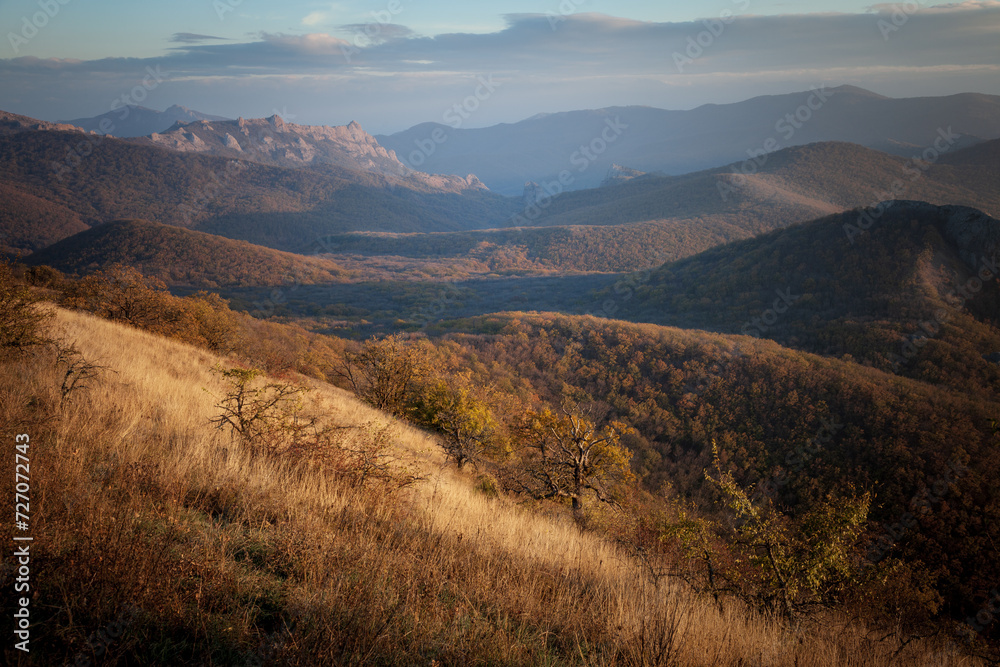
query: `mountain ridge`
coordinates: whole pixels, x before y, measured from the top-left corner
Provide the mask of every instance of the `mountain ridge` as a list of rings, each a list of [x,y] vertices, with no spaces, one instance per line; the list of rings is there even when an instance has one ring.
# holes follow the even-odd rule
[[[68,274],[83,275],[118,264],[136,267],[148,276],[158,278],[168,285],[213,288],[251,285],[258,286],[272,286],[339,282],[347,277],[347,272],[329,260],[293,254],[180,227],[135,219],[113,221],[90,228],[64,239],[26,257],[23,261],[29,265],[47,265]]]
[[[87,227],[119,218],[146,218],[255,242],[285,250],[298,250],[324,235],[356,229],[406,231],[458,229],[499,224],[514,211],[513,203],[484,189],[443,190],[433,179],[397,179],[329,164],[293,169],[195,152],[183,152],[85,132],[77,128],[46,129],[54,127],[8,113],[6,124],[0,124],[0,181],[7,196],[0,203],[0,240],[7,251],[33,251]]]
[[[969,93],[940,97],[888,98],[850,85],[779,95],[760,96],[734,103],[702,106],[688,111],[631,106],[554,113],[513,123],[474,129],[456,129],[444,125],[424,123],[392,135],[376,135],[382,145],[395,150],[404,162],[433,131],[440,131],[447,140],[438,143],[432,155],[422,155],[422,168],[449,173],[474,173],[492,189],[507,195],[519,195],[524,181],[551,182],[566,170],[574,177],[569,189],[596,187],[613,162],[641,171],[679,174],[712,168],[746,158],[748,152],[760,150],[770,138],[785,147],[822,141],[846,141],[906,155],[916,147],[924,148],[934,141],[938,128],[952,126],[970,142],[1000,138],[1000,96]],[[614,141],[598,142],[604,121],[617,118],[627,127]],[[573,155],[594,142],[593,159],[574,164]]]
[[[355,121],[343,126],[309,126],[286,122],[279,114],[257,119],[178,121],[164,131],[130,139],[135,143],[152,145],[180,152],[195,152],[233,159],[245,159],[273,166],[299,168],[320,165],[330,165],[378,174],[403,184],[410,183],[445,191],[486,190],[486,186],[471,173],[463,177],[448,175],[427,174],[408,167],[398,160],[394,152],[383,147]]]
[[[226,120],[226,117],[207,114],[175,104],[161,112],[144,106],[132,104],[123,105],[93,117],[83,117],[59,122],[73,125],[89,131],[125,138],[143,136],[162,131],[179,121],[192,122],[203,120],[217,121]]]

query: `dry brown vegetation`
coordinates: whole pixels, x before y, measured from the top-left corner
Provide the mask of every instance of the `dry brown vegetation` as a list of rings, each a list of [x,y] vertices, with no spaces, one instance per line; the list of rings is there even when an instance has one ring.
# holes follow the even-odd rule
[[[451,470],[431,437],[368,407],[339,389],[310,380],[313,406],[339,423],[386,429],[400,465],[425,479],[404,489],[383,483],[358,484],[349,477],[275,457],[257,456],[211,422],[227,386],[213,368],[226,361],[209,352],[84,313],[54,311],[59,335],[106,371],[63,401],[59,391],[65,370],[48,347],[6,358],[0,368],[0,423],[5,441],[22,432],[31,433],[33,634],[30,657],[4,645],[6,661],[24,664],[285,664],[878,665],[892,662],[897,645],[869,640],[863,629],[833,615],[806,623],[798,634],[725,598],[720,606],[673,585],[652,583],[638,562],[595,532],[584,532],[558,507],[526,505],[479,491],[474,477]],[[932,645],[913,641],[895,659],[911,664],[973,664],[934,657]],[[104,629],[123,617],[124,633],[113,639]],[[3,569],[3,588],[9,590],[11,569]],[[611,512],[599,521],[623,520]]]

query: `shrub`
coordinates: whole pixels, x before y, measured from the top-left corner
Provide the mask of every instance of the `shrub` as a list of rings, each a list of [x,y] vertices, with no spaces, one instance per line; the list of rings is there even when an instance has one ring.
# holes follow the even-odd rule
[[[38,305],[41,299],[27,286],[18,282],[10,265],[3,262],[0,266],[0,354],[19,354],[31,348],[46,345],[54,341],[47,336],[46,326],[51,315]]]
[[[427,373],[427,356],[418,346],[405,344],[398,334],[381,339],[373,338],[365,342],[359,352],[346,354],[336,374],[347,381],[357,396],[378,409],[401,415],[413,393],[417,384]]]
[[[371,422],[347,426],[328,423],[317,412],[309,410],[304,400],[308,388],[268,379],[260,369],[225,368],[216,369],[228,386],[216,406],[221,412],[210,421],[220,429],[228,428],[255,456],[280,457],[290,464],[318,468],[348,482],[352,486],[363,486],[374,480],[398,488],[411,484],[419,478],[402,469],[390,454],[392,447],[388,427]]]
[[[166,290],[166,286],[159,280],[146,277],[134,268],[116,264],[105,270],[99,270],[72,285],[66,294],[66,305],[92,312],[104,318],[129,324],[133,326],[161,333],[173,333],[177,328],[181,315]]]

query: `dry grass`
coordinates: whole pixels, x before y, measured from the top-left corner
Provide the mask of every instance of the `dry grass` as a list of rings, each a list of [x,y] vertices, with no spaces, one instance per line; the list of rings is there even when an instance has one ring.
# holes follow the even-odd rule
[[[44,355],[7,363],[2,369],[3,435],[29,430],[32,435],[34,629],[31,659],[4,646],[6,660],[26,664],[73,663],[79,654],[106,664],[217,664],[820,665],[881,665],[890,663],[894,646],[866,641],[860,630],[831,618],[796,635],[732,602],[721,609],[679,588],[650,585],[636,562],[597,534],[582,531],[558,511],[543,512],[477,491],[474,479],[445,466],[442,453],[429,436],[365,406],[340,389],[316,384],[317,406],[341,424],[389,423],[398,458],[426,479],[404,490],[390,491],[377,485],[355,488],[327,475],[294,468],[281,461],[253,458],[209,422],[223,387],[211,368],[221,360],[207,352],[83,314],[59,310],[55,316],[64,340],[73,341],[86,358],[110,368],[89,390],[75,392],[60,408],[59,372]],[[928,646],[913,644],[898,657],[906,664],[932,664]],[[120,639],[99,634],[128,608],[132,614]]]

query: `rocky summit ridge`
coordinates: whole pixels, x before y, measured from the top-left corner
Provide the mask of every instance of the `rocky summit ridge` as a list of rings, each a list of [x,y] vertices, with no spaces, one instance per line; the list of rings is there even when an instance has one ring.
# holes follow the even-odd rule
[[[355,121],[343,126],[315,126],[290,123],[276,114],[266,118],[213,121],[177,122],[166,131],[135,140],[182,152],[197,152],[285,167],[306,167],[326,164],[361,171],[379,174],[392,182],[423,186],[433,189],[455,191],[486,188],[476,176],[433,175],[413,170],[399,161],[394,151],[384,148]]]

